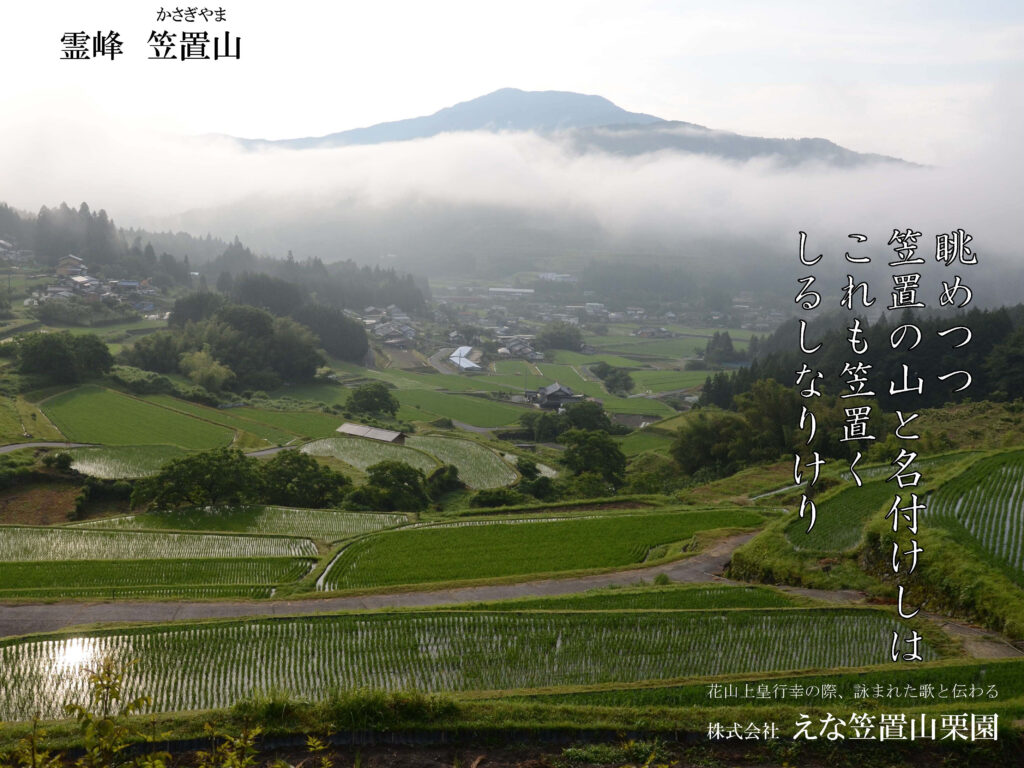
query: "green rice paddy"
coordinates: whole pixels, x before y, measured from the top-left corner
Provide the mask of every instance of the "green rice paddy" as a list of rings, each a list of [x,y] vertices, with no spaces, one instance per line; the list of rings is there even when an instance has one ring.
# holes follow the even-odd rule
[[[564,518],[520,518],[496,520],[468,520],[395,530],[361,539],[346,547],[327,570],[316,587],[324,591],[519,576],[542,573],[620,567],[643,562],[657,546],[689,540],[698,531],[718,528],[755,526],[764,519],[754,512],[743,510],[694,511]]]
[[[129,446],[141,443],[176,446],[187,449],[202,450],[228,445],[235,435],[232,430],[115,391],[94,386],[83,386],[49,399],[41,404],[41,409],[69,440],[76,442]]]
[[[0,641],[0,663],[6,683],[0,689],[0,720],[25,720],[37,712],[45,719],[62,716],[65,702],[86,702],[86,671],[103,655],[123,664],[132,661],[125,678],[125,698],[149,694],[155,711],[184,711],[228,706],[254,691],[275,689],[317,700],[332,688],[414,689],[428,692],[505,690],[677,678],[685,676],[844,667],[884,663],[889,652],[884,641],[900,624],[883,610],[810,610],[701,612],[514,613],[463,611],[350,615],[167,626]],[[922,643],[922,655],[929,660],[936,654]]]
[[[109,530],[186,530],[288,535],[315,539],[330,542],[396,527],[409,523],[408,516],[400,513],[370,513],[272,507],[242,507],[238,508],[219,508],[214,511],[175,510],[157,513],[131,515],[102,519],[80,524],[76,527]]]

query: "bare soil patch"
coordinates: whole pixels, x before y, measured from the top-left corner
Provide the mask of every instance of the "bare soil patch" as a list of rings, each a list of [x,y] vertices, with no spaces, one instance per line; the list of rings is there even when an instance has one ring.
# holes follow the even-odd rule
[[[69,483],[63,484],[49,483],[17,486],[0,492],[0,523],[7,524],[42,525],[52,525],[68,522],[75,507],[75,502],[80,490],[80,485]]]

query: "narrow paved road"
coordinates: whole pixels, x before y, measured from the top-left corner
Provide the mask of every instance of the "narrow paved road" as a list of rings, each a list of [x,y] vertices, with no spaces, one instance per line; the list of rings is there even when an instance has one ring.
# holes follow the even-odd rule
[[[470,424],[453,419],[452,424],[459,429],[473,433],[480,434],[489,434],[501,428],[482,427],[471,425]]]
[[[275,455],[282,451],[295,449],[300,446],[290,445],[280,446],[248,452],[246,454],[247,456],[256,457],[262,457]]]
[[[53,631],[62,628],[101,622],[156,622],[193,619],[310,614],[359,609],[435,606],[519,598],[564,595],[615,585],[624,586],[652,579],[663,572],[678,583],[716,582],[735,549],[751,539],[756,533],[746,533],[718,540],[701,553],[680,561],[649,567],[611,573],[509,584],[468,587],[428,591],[286,601],[246,602],[131,602],[0,605],[0,637]]]
[[[453,367],[445,362],[454,350],[454,348],[443,348],[428,358],[428,363],[438,372],[445,375],[457,375]]]

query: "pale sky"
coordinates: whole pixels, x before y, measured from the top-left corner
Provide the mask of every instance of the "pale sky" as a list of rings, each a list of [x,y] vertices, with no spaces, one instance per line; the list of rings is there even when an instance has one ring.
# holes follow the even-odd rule
[[[675,242],[727,232],[789,243],[799,228],[842,233],[911,226],[945,232],[961,226],[977,234],[979,247],[1016,254],[1023,239],[1018,209],[1024,194],[1024,2],[838,2],[527,0],[508,4],[478,0],[226,2],[227,22],[202,26],[156,20],[162,4],[129,0],[61,0],[32,4],[0,0],[0,71],[4,72],[0,126],[0,200],[30,212],[65,201],[106,208],[120,226],[177,227],[243,239],[279,252],[298,246],[301,233],[320,232],[324,249],[344,239],[330,223],[389,217],[381,231],[415,222],[418,210],[508,210],[600,226],[610,242]],[[555,137],[476,133],[365,147],[248,152],[205,134],[274,138],[313,136],[425,114],[505,87],[600,94],[626,109],[761,137],[824,137],[855,151],[897,156],[926,167],[877,166],[854,171],[829,166],[788,169],[765,157],[746,163],[684,153],[622,157],[593,152],[580,155]],[[149,32],[198,29],[242,37],[240,61],[150,61]],[[117,60],[62,61],[62,34],[119,31],[126,50]]]
[[[317,135],[426,113],[504,87],[568,90],[603,95],[624,108],[744,133],[777,137],[822,136],[859,151],[895,155],[926,163],[940,163],[952,152],[986,141],[988,130],[1001,124],[1001,92],[1019,92],[1024,54],[1024,4],[1017,2],[706,2],[548,0],[501,3],[472,0],[231,2],[206,4],[227,10],[227,22],[204,26],[156,21],[157,10],[178,5],[134,0],[56,0],[34,3],[0,3],[0,66],[5,74],[4,113],[51,123],[71,113],[124,126],[140,123],[174,132],[277,138]],[[242,38],[242,60],[191,62],[147,60],[149,31],[201,29],[230,32]],[[117,60],[61,61],[61,34],[118,30],[126,50]]]

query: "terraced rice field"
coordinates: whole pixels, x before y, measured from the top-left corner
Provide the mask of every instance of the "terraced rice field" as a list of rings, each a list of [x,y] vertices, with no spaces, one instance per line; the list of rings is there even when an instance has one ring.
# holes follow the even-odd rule
[[[280,557],[255,559],[237,558],[175,560],[164,559],[115,561],[0,562],[0,599],[28,594],[50,597],[86,593],[110,594],[110,590],[125,590],[171,588],[177,593],[186,585],[196,589],[212,586],[223,588],[230,586],[274,585],[300,579],[310,571],[317,561],[311,558]]]
[[[71,560],[128,560],[238,558],[317,557],[317,547],[311,540],[299,538],[188,533],[158,533],[92,530],[80,528],[55,528],[0,526],[0,562],[57,562]]]
[[[84,386],[56,396],[42,403],[41,410],[70,441],[125,446],[137,445],[141,443],[178,446],[186,449],[203,450],[228,445],[235,435],[232,430],[113,391],[94,386]]]
[[[1024,576],[1024,452],[1013,452],[982,460],[940,488],[929,500],[925,514],[928,520],[936,520],[966,532],[975,543],[995,560],[1010,568],[1019,576]]]
[[[887,655],[885,640],[899,624],[891,615],[875,610],[768,611],[619,613],[592,614],[558,613],[431,612],[358,615],[158,627],[149,629],[9,641],[0,644],[0,664],[7,684],[0,689],[0,720],[25,720],[38,710],[43,718],[60,717],[65,701],[85,702],[85,670],[106,654],[123,663],[137,659],[126,675],[126,696],[150,695],[157,711],[179,711],[228,706],[254,690],[279,688],[300,696],[318,698],[331,688],[419,689],[428,692],[533,688],[701,675],[851,666],[885,662]],[[934,652],[924,645],[921,655],[934,659]]]
[[[404,525],[409,522],[408,516],[400,513],[369,513],[272,507],[243,507],[220,509],[213,513],[189,511],[171,511],[160,513],[133,515],[102,519],[79,524],[74,527],[110,530],[157,530],[161,529],[211,531],[298,536],[330,542]]]
[[[528,412],[525,408],[481,397],[451,394],[423,389],[399,390],[395,393],[402,406],[409,408],[416,406],[428,413],[417,416],[421,421],[428,414],[434,414],[481,427],[499,427],[517,423],[522,414]]]
[[[72,457],[72,468],[81,473],[104,479],[140,478],[156,474],[167,463],[186,455],[187,451],[176,446],[166,445],[139,445],[135,446],[107,446],[91,448],[78,448],[67,451]]]
[[[481,445],[467,440],[433,436],[412,436],[407,439],[407,445],[431,455],[443,464],[452,464],[458,467],[460,477],[469,487],[478,489],[493,488],[509,485],[517,480],[518,476],[515,470],[496,453]]]
[[[495,373],[503,376],[516,375],[520,376],[534,374],[535,370],[534,365],[524,360],[498,360],[493,363],[492,368]]]
[[[246,407],[231,409],[231,414],[238,418],[266,425],[305,438],[318,438],[329,437],[336,434],[336,429],[344,421],[341,417],[325,413],[302,411],[283,411]]]
[[[674,442],[673,438],[662,433],[645,430],[638,430],[621,439],[619,443],[621,449],[626,456],[634,456],[647,451],[653,451],[666,452]]]
[[[874,516],[882,517],[890,508],[898,489],[892,484],[876,480],[859,487],[853,485],[832,496],[817,501],[816,523],[808,534],[809,518],[802,519],[796,518],[788,525],[785,531],[787,537],[796,549],[833,552],[847,550],[857,546],[861,540],[866,523]]]
[[[272,597],[277,589],[275,585],[214,585],[185,585],[122,587],[113,586],[80,588],[72,586],[39,589],[29,588],[0,591],[0,600],[25,600],[30,601],[49,600],[130,600],[161,601],[240,599],[267,599]]]
[[[644,364],[628,358],[605,353],[589,354],[565,350],[553,350],[554,363],[576,365],[591,365],[602,361],[612,366],[618,367],[635,368]]]
[[[652,420],[672,415],[676,411],[659,400],[646,397],[632,397],[626,398],[607,395],[603,395],[602,400],[606,411],[613,413],[632,414],[650,416]]]
[[[649,371],[635,371],[630,373],[634,380],[637,392],[651,391],[656,392],[665,392],[674,390],[689,389],[703,385],[708,375],[706,371],[688,371],[653,370]]]
[[[943,466],[954,462],[969,461],[977,455],[971,451],[964,451],[917,459],[913,463],[913,469],[935,468]],[[858,468],[858,475],[864,480],[880,478],[891,478],[897,469],[894,463],[885,464]],[[840,472],[840,478],[845,482],[853,482],[853,477],[849,471]]]
[[[601,351],[607,351],[621,355],[640,356],[670,360],[677,360],[691,357],[706,347],[707,339],[686,337],[663,339],[650,339],[635,337],[609,337],[597,348]],[[746,347],[746,343],[739,341],[733,336],[734,349],[741,350]]]
[[[494,390],[522,394],[525,388],[534,390],[550,383],[554,380],[547,376],[535,374],[535,366],[530,366],[525,374],[521,372],[514,374],[505,374],[477,375],[472,377],[472,381],[487,385]],[[486,389],[483,385],[479,389]]]
[[[383,461],[402,461],[428,474],[438,467],[438,462],[426,453],[411,448],[368,439],[352,437],[333,437],[314,441],[304,446],[299,450],[314,456],[333,457],[361,470]]]
[[[362,539],[343,549],[316,586],[321,591],[503,577],[586,569],[622,567],[643,561],[654,546],[687,540],[699,531],[719,528],[756,526],[763,519],[757,514],[744,509],[567,518],[527,518],[504,520],[476,520],[394,530]]]
[[[246,409],[250,417],[244,417],[238,413],[243,409],[217,409],[186,401],[166,395],[153,395],[145,397],[145,400],[166,408],[218,424],[233,430],[241,430],[262,438],[275,445],[284,445],[298,436],[294,433],[271,426],[256,418],[253,409]]]
[[[859,544],[866,524],[873,516],[882,517],[887,513],[900,490],[897,483],[885,480],[893,475],[895,467],[890,465],[863,468],[859,473],[864,481],[863,487],[857,487],[847,475],[848,488],[817,502],[817,517],[814,529],[806,534],[809,519],[795,519],[786,529],[786,536],[797,549],[834,552],[852,549]],[[955,453],[915,461],[914,468],[921,470],[927,479],[927,469],[947,465],[956,461],[971,460],[971,453]],[[981,475],[975,475],[974,483],[980,482]]]

